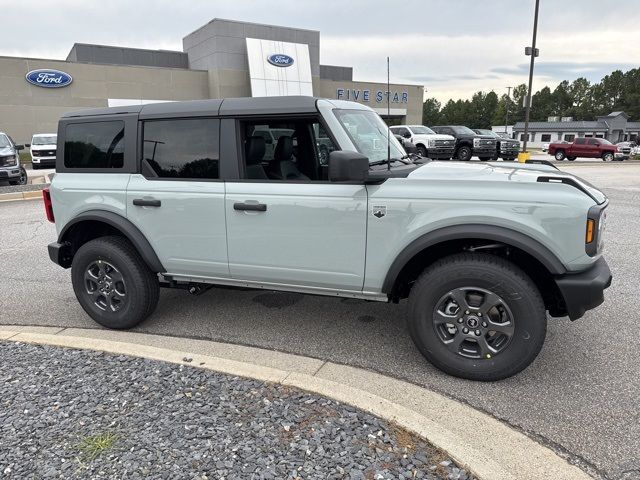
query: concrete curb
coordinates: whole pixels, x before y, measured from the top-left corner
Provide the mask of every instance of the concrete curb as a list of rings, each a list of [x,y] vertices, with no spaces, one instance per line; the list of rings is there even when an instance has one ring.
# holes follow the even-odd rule
[[[0,194],[0,202],[16,201],[27,200],[42,199],[42,190],[37,190],[35,191],[18,192],[4,193]]]
[[[481,479],[502,480],[517,478],[521,480],[546,480],[550,478],[569,480],[584,480],[592,478],[556,454],[548,448],[488,415],[456,401],[412,384],[365,370],[310,358],[263,349],[208,341],[136,333],[89,329],[42,327],[2,326],[0,330],[0,340],[51,345],[74,348],[96,350],[187,365],[229,374],[287,385],[319,394],[362,409],[423,436]]]

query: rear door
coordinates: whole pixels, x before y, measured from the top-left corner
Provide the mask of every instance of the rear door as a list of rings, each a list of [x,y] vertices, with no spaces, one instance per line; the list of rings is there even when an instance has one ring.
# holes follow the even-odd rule
[[[224,207],[225,185],[221,179],[219,143],[220,133],[220,120],[216,118],[197,117],[193,118],[157,118],[140,121],[139,134],[140,173],[132,174],[127,191],[127,216],[142,232],[151,244],[168,273],[187,275],[224,278],[229,276],[227,253],[225,211]]]
[[[586,138],[576,138],[573,143],[571,147],[571,154],[568,156],[582,157],[589,156],[589,151]]]

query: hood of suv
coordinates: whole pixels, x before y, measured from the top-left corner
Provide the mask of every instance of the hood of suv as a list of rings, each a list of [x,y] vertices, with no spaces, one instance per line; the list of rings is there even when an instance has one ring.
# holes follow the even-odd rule
[[[430,140],[428,139],[435,140],[440,140],[455,141],[455,138],[453,136],[445,134],[414,134],[414,138],[417,140],[418,139],[426,141]]]
[[[42,145],[38,144],[40,145],[32,145],[31,148],[32,151],[47,150],[54,150],[58,147],[57,146],[56,144],[44,144]]]
[[[550,166],[536,164],[500,163],[493,163],[445,162],[430,162],[415,170],[408,175],[407,179],[418,179],[484,182],[519,182],[538,183],[540,178],[550,178],[560,182],[564,178],[574,182],[598,203],[602,203],[606,200],[606,196],[591,184],[575,176]]]
[[[0,147],[0,156],[7,156],[14,155],[17,153],[16,152],[13,147]]]

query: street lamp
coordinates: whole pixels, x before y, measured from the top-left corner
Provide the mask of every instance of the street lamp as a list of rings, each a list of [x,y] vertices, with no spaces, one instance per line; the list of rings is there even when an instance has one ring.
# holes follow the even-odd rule
[[[531,98],[533,75],[535,59],[539,54],[539,51],[536,47],[537,28],[538,22],[539,0],[535,0],[535,6],[534,21],[532,41],[532,47],[525,47],[525,55],[531,56],[529,75],[529,81],[526,99],[525,118],[523,153],[527,153],[527,146],[529,135],[529,123],[531,104]]]

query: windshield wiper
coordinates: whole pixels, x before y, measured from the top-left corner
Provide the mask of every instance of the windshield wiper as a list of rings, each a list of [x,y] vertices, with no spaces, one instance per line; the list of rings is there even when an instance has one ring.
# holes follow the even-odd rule
[[[394,157],[387,160],[387,159],[382,160],[373,162],[370,163],[370,166],[382,165],[386,165],[391,163],[394,162],[399,162],[407,165],[412,163],[414,162],[408,161],[406,161],[410,158],[409,155],[405,155],[402,157],[398,158]]]

